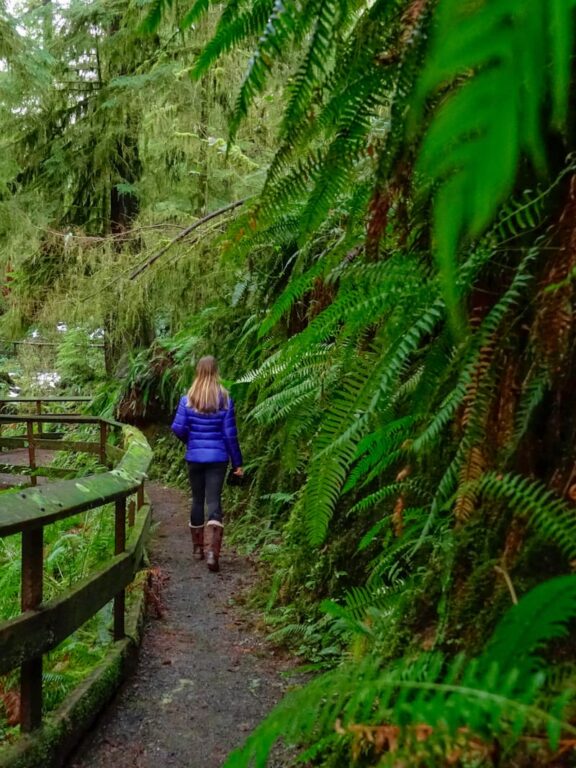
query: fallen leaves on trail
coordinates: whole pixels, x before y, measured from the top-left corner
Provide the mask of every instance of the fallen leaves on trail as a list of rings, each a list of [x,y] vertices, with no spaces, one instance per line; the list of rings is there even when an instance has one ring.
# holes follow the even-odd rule
[[[354,760],[358,760],[362,754],[366,754],[367,750],[371,750],[379,754],[386,752],[394,753],[398,751],[400,746],[410,744],[412,759],[418,751],[418,744],[424,745],[436,731],[433,727],[423,724],[401,728],[395,725],[383,725],[375,726],[360,724],[342,725],[341,721],[337,720],[335,726],[336,733],[353,736],[352,755]],[[465,729],[460,729],[455,737],[449,740],[448,747],[444,756],[445,765],[458,765],[462,759],[476,759],[493,760],[499,745],[495,743],[486,743],[474,737]],[[427,750],[422,753],[422,758],[426,758]]]
[[[148,610],[154,609],[156,618],[161,619],[164,617],[166,610],[165,605],[162,599],[161,593],[170,577],[165,571],[158,567],[152,567],[148,569],[144,589],[146,604]]]
[[[370,751],[376,754],[399,752],[401,746],[409,747],[411,759],[418,758],[425,759],[431,751],[424,746],[434,734],[440,737],[444,745],[443,764],[447,766],[460,765],[464,762],[481,760],[490,765],[499,765],[500,745],[497,741],[485,742],[475,736],[466,728],[460,728],[454,737],[441,732],[426,724],[420,724],[413,726],[400,727],[395,725],[379,725],[351,724],[346,726],[338,719],[335,724],[335,732],[342,735],[352,735],[352,756],[355,761]],[[554,759],[561,758],[570,752],[576,752],[576,739],[560,739],[555,752],[550,752],[546,738],[528,735],[521,740],[526,743],[540,744],[552,766]],[[401,761],[396,764],[400,768],[405,768],[405,763]],[[422,751],[419,755],[419,744]]]
[[[17,726],[20,722],[20,695],[18,691],[13,689],[6,689],[2,686],[0,689],[0,700],[3,706],[5,712],[6,720],[9,726]]]

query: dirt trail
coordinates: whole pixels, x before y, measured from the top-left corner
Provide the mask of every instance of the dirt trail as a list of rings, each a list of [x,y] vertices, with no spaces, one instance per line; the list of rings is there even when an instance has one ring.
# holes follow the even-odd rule
[[[154,520],[158,523],[151,546],[152,566],[158,569],[159,579],[164,584],[160,595],[166,612],[163,619],[148,619],[136,673],[122,688],[116,698],[68,764],[68,768],[193,768],[216,768],[222,765],[228,752],[241,744],[248,733],[263,717],[280,697],[286,684],[280,673],[287,667],[249,626],[246,619],[233,603],[254,579],[254,569],[248,561],[228,549],[224,538],[220,574],[210,573],[203,562],[193,561],[187,524],[188,504],[186,495],[174,489],[150,486],[148,491],[154,506]]]

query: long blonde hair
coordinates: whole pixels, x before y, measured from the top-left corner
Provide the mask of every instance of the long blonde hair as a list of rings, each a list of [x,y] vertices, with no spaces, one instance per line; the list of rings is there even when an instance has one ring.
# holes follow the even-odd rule
[[[228,393],[221,385],[218,370],[218,365],[216,359],[212,356],[204,356],[198,362],[196,368],[196,376],[187,394],[187,405],[202,413],[209,413],[217,411],[228,406]]]

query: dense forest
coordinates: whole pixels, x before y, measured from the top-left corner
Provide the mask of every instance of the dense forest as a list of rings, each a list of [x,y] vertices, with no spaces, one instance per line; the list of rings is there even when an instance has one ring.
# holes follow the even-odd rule
[[[227,499],[235,543],[258,558],[262,583],[251,599],[264,614],[274,642],[285,644],[310,665],[310,682],[290,693],[225,765],[266,766],[278,740],[291,746],[290,757],[311,766],[573,766],[576,741],[574,619],[576,615],[576,414],[572,403],[576,374],[576,136],[573,70],[575,20],[573,0],[260,0],[196,1],[24,0],[1,10],[0,116],[3,147],[0,163],[0,330],[4,387],[17,383],[33,395],[46,385],[39,371],[56,370],[59,391],[94,394],[92,410],[142,426],[156,447],[156,473],[168,482],[185,482],[180,450],[167,428],[199,356],[215,353],[238,408],[250,488]]]

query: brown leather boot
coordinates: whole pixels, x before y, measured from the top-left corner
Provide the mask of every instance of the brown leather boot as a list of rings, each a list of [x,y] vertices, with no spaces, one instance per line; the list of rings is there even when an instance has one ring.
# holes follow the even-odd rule
[[[199,560],[204,559],[204,526],[194,526],[190,525],[191,534],[193,546],[193,555]]]
[[[207,532],[207,543],[206,562],[209,570],[215,572],[219,571],[219,559],[221,546],[223,535],[223,526],[217,522],[209,521],[206,526]]]

